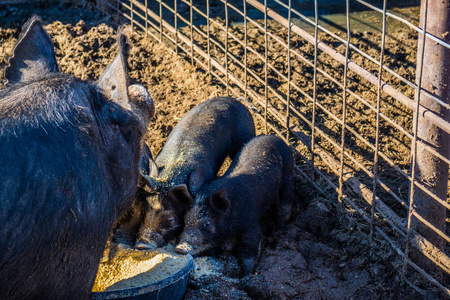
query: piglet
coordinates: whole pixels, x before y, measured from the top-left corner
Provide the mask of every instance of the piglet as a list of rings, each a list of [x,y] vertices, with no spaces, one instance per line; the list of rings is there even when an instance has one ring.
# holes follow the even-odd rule
[[[200,255],[208,250],[221,249],[230,251],[240,246],[242,255],[243,273],[248,274],[253,271],[255,260],[259,256],[262,233],[260,222],[261,217],[267,213],[269,209],[274,209],[278,225],[282,225],[291,218],[293,182],[293,168],[294,162],[291,149],[278,137],[271,135],[262,135],[251,139],[237,155],[224,176],[204,186],[198,193],[193,205],[186,215],[184,230],[181,235],[176,251],[183,254],[189,253],[195,256]]]
[[[216,174],[227,156],[233,158],[247,141],[255,136],[255,129],[252,117],[248,109],[241,103],[235,99],[227,97],[215,97],[201,103],[188,112],[178,123],[171,132],[163,148],[157,156],[154,162],[150,161],[149,175],[142,174],[142,178],[146,179],[149,193],[145,203],[146,207],[142,224],[139,229],[135,246],[138,249],[152,249],[163,246],[181,233],[184,225],[184,215],[193,202],[193,198],[203,185],[215,179]]]

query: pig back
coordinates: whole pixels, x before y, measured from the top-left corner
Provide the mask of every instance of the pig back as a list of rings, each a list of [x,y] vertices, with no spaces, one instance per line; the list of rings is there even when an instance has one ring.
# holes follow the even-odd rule
[[[239,197],[246,197],[250,201],[254,201],[255,208],[261,213],[265,211],[267,207],[278,200],[279,195],[283,182],[288,180],[292,177],[294,161],[292,151],[281,138],[273,135],[260,135],[250,140],[241,150],[237,155],[223,177],[233,179],[234,190],[240,191],[240,194],[247,193],[247,195]]]
[[[227,97],[216,97],[205,101],[195,107],[186,114],[173,129],[168,138],[165,145],[156,158],[155,162],[158,167],[162,167],[171,166],[176,162],[183,161],[183,167],[187,167],[193,170],[200,166],[204,166],[211,171],[209,177],[213,178],[227,155],[233,157],[246,142],[255,136],[255,129],[253,120],[251,115],[247,108],[237,100]]]

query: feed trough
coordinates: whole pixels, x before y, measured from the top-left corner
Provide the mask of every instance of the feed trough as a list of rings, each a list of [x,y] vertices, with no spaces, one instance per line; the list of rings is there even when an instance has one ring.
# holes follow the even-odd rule
[[[177,255],[173,252],[166,249],[158,249],[158,251],[148,252],[131,249],[121,250],[115,253],[114,258],[101,262],[94,287],[90,297],[91,300],[110,299],[144,299],[148,300],[159,299],[181,299],[185,292],[190,271],[193,269],[193,259],[190,255],[184,256]]]

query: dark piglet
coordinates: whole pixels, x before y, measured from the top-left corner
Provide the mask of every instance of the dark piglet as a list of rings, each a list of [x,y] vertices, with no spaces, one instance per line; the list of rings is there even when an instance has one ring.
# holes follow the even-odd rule
[[[187,113],[174,128],[156,159],[149,176],[144,176],[148,181],[151,195],[147,197],[148,208],[145,214],[142,226],[139,231],[136,247],[142,249],[161,247],[181,233],[184,223],[184,215],[186,211],[192,204],[192,196],[206,183],[213,180],[227,155],[233,157],[246,142],[255,136],[254,122],[250,113],[245,106],[235,99],[224,97],[216,97],[208,100],[200,104]]]
[[[128,86],[127,64],[129,44],[123,33],[118,35],[119,53],[100,79],[97,85],[87,83],[70,75],[59,72],[52,43],[38,17],[33,17],[24,26],[5,71],[6,88],[0,92],[0,299],[85,299],[89,297],[111,225],[119,214],[130,206],[138,185],[141,139],[154,110],[154,104],[146,89],[139,85]]]
[[[123,244],[127,247],[134,246],[138,232],[143,222],[145,213],[148,208],[148,205],[146,201],[147,196],[149,196],[148,189],[146,182],[141,176],[138,182],[138,186],[134,200],[130,208],[123,213],[117,220],[114,226],[110,237],[108,243]],[[140,174],[148,176],[150,173],[150,167],[153,162],[153,158],[149,147],[144,143],[139,164]]]
[[[243,148],[235,158],[224,176],[204,186],[199,192],[192,207],[185,216],[185,228],[180,237],[180,242],[176,249],[178,253],[199,255],[209,250],[221,249],[230,251],[239,248],[242,255],[243,273],[248,274],[253,270],[255,261],[259,254],[262,235],[260,223],[263,216],[273,212],[276,217],[276,222],[282,226],[291,217],[293,182],[293,167],[294,163],[291,149],[278,137],[271,135],[266,136],[262,135],[254,138]]]

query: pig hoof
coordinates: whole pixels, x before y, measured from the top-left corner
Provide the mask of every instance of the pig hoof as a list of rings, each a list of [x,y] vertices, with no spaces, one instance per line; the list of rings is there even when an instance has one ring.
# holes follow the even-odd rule
[[[155,243],[148,243],[142,242],[138,242],[137,244],[136,242],[135,248],[141,250],[155,250],[157,247]]]
[[[180,254],[187,254],[191,252],[192,252],[192,248],[189,244],[185,243],[184,243],[177,245],[177,247],[175,249],[176,252]]]

